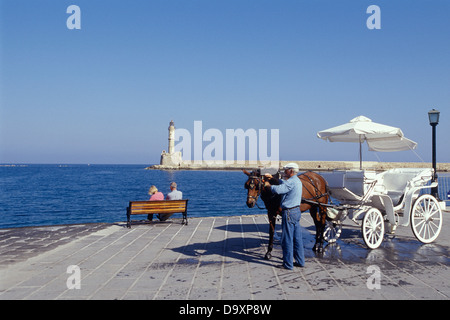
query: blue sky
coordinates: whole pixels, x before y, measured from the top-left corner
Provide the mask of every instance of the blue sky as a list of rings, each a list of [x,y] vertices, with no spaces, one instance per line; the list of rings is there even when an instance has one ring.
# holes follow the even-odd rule
[[[408,138],[418,142],[417,154],[425,161],[431,161],[431,128],[426,114],[432,107],[442,111],[438,129],[438,162],[450,162],[449,136],[450,68],[450,1],[350,0],[331,1],[273,0],[149,0],[145,1],[53,0],[0,0],[0,163],[158,163],[161,151],[167,148],[167,127],[172,118],[177,128],[193,130],[194,120],[203,120],[203,128],[232,129],[280,129],[280,159],[285,160],[358,160],[358,145],[326,142],[315,137],[317,131],[342,124],[359,115],[363,115],[377,122],[400,127]],[[375,161],[421,161],[413,152],[379,153],[369,152],[365,146],[363,159]],[[68,30],[66,8],[73,3],[81,8],[81,30]],[[381,30],[368,30],[366,8],[373,3],[381,8]]]

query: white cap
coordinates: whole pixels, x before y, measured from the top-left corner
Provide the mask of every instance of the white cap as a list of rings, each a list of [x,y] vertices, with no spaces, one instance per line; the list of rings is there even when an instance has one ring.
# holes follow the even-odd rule
[[[282,168],[287,169],[294,169],[292,170],[297,171],[299,170],[299,166],[295,163],[289,163],[287,164]]]

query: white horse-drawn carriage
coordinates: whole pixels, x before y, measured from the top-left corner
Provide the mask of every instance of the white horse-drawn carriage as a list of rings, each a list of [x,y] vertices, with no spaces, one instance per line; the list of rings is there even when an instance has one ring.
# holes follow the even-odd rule
[[[378,174],[374,171],[362,170],[336,171],[327,178],[331,197],[340,202],[327,208],[329,220],[324,233],[325,241],[334,242],[340,236],[342,229],[342,222],[347,218],[361,226],[363,239],[367,246],[372,249],[378,248],[383,240],[385,232],[393,234],[398,226],[406,226],[410,225],[416,238],[423,243],[430,243],[438,237],[442,226],[442,211],[439,203],[433,195],[422,193],[423,189],[437,187],[437,182],[428,183],[433,179],[433,169],[416,169],[407,168],[403,169],[392,169]]]
[[[394,233],[397,226],[411,226],[414,234],[418,240],[424,243],[430,243],[438,237],[442,226],[442,212],[439,204],[435,197],[429,194],[424,194],[423,189],[437,187],[437,182],[432,182],[434,174],[433,169],[394,169],[379,173],[372,171],[362,170],[362,155],[361,146],[363,142],[367,142],[370,151],[389,152],[415,149],[418,144],[404,136],[402,131],[398,128],[372,122],[368,117],[360,116],[345,124],[318,132],[317,137],[332,142],[355,142],[360,144],[360,170],[337,171],[327,178],[331,196],[339,201],[339,205],[329,207],[329,221],[325,233],[325,239],[332,243],[340,234],[343,220],[348,216],[354,221],[361,224],[363,238],[368,247],[373,249],[379,247],[384,237],[386,226],[389,233]]]

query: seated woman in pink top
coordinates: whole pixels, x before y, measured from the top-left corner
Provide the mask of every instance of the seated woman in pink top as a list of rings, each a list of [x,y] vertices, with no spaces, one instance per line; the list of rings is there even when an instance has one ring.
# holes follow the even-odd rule
[[[148,195],[149,193],[150,197],[149,201],[157,201],[164,200],[164,196],[162,192],[159,192],[156,186],[152,185],[149,190]],[[153,214],[148,214],[148,220],[151,221],[153,220]]]
[[[149,190],[148,194],[151,196],[149,200],[149,201],[153,201],[164,200],[164,196],[162,192],[159,192],[156,186],[152,185]]]

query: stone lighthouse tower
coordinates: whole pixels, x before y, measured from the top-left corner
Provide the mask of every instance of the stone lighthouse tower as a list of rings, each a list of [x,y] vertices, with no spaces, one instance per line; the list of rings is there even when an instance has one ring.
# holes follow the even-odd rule
[[[173,154],[174,153],[175,137],[175,128],[173,120],[171,120],[168,130],[169,130],[169,136],[168,140],[169,140],[168,148],[168,152],[169,154]]]
[[[164,149],[162,152],[161,156],[160,165],[169,168],[175,168],[179,167],[182,161],[181,152],[175,152],[175,128],[173,120],[171,120],[168,130],[169,131],[168,144],[168,151],[167,153]]]

